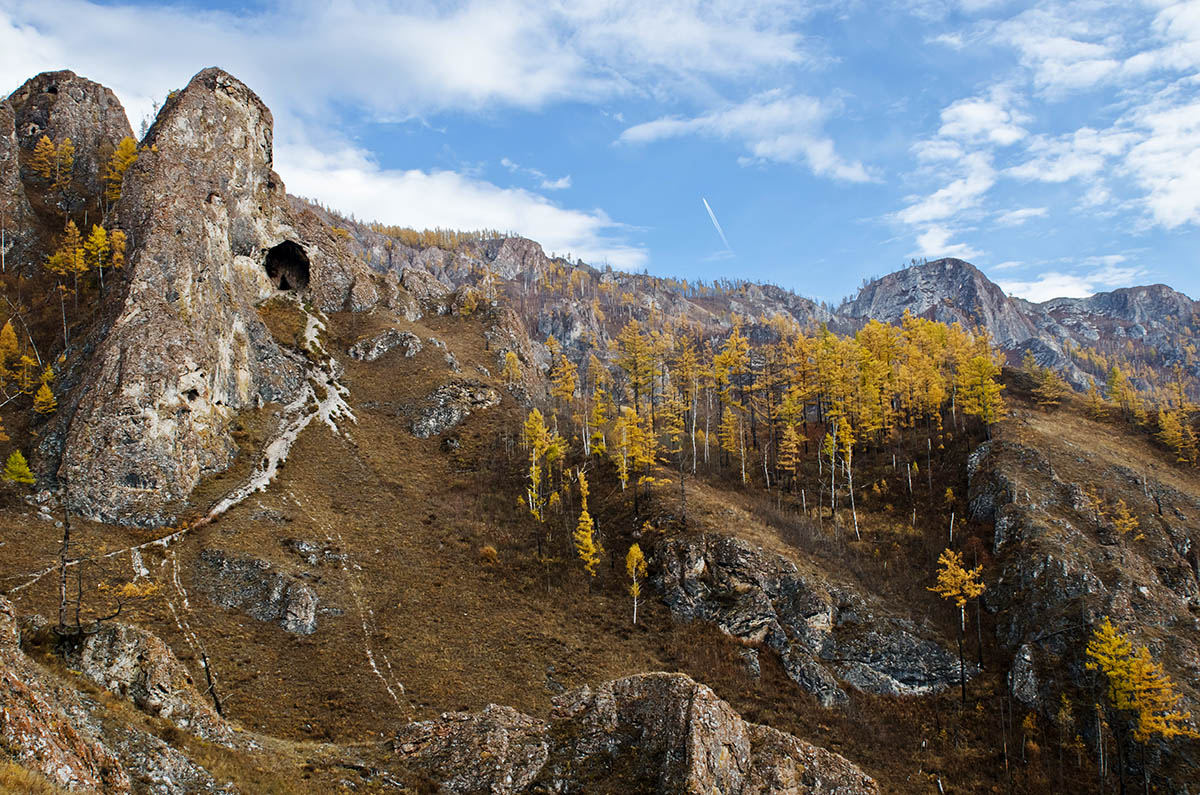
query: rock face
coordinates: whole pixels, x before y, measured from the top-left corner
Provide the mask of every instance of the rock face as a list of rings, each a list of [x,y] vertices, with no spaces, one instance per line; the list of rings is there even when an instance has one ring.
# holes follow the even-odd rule
[[[117,215],[132,244],[121,293],[113,299],[110,322],[102,323],[80,387],[60,407],[60,449],[42,449],[43,460],[60,458],[56,476],[68,486],[68,507],[85,516],[116,523],[150,525],[165,523],[202,476],[225,469],[237,451],[229,429],[238,413],[273,402],[287,404],[297,397],[306,372],[303,357],[277,345],[256,312],[257,302],[283,291],[303,291],[317,306],[336,308],[378,299],[368,277],[339,251],[337,242],[312,219],[293,215],[281,182],[272,170],[272,124],[270,112],[246,86],[218,69],[207,69],[167,102],[144,142],[149,146],[127,173]]]
[[[35,215],[26,195],[25,188],[21,178],[21,157],[20,140],[15,129],[15,116],[10,99],[0,100],[0,225],[3,229],[3,239],[0,244],[6,270],[13,267],[26,268],[33,260],[37,237],[35,230]]]
[[[905,311],[949,324],[958,322],[968,329],[980,321],[1001,347],[1012,347],[1035,335],[1034,327],[997,285],[988,280],[977,268],[962,260],[949,258],[905,269],[874,280],[864,287],[855,298],[838,309],[841,316],[858,319],[875,319],[891,323],[899,323]]]
[[[17,627],[11,604],[0,597],[0,741],[24,766],[38,770],[60,787],[111,792],[129,792],[129,778],[116,756],[89,728],[69,718],[81,708],[69,692],[57,686],[20,651]]]
[[[1160,659],[1185,698],[1180,708],[1197,714],[1200,696],[1195,684],[1200,681],[1200,586],[1197,581],[1200,514],[1200,500],[1161,481],[1073,445],[1058,451],[1054,442],[1036,445],[1011,438],[1004,428],[998,437],[974,450],[968,463],[970,508],[976,517],[995,521],[994,550],[999,576],[984,595],[984,606],[995,613],[998,642],[1013,655],[1009,678],[1011,692],[1025,707],[1050,718],[1058,707],[1060,694],[1091,686],[1092,674],[1085,669],[1084,650],[1094,627],[1106,615],[1137,645],[1148,645],[1156,659]],[[1098,511],[1091,495],[1122,494],[1133,514],[1141,518],[1137,537],[1120,535],[1104,511]],[[1067,482],[1057,471],[1050,456],[1090,477],[1086,482]],[[1181,755],[1192,753],[1185,742],[1171,745]]]
[[[123,138],[132,137],[133,133],[122,105],[111,90],[68,71],[41,73],[23,85],[8,98],[14,113],[13,121],[19,146],[31,154],[41,136],[47,136],[57,145],[70,138],[74,148],[74,162],[70,184],[64,193],[66,205],[73,211],[82,208],[86,197],[101,196],[104,189],[103,174],[116,147]],[[31,187],[39,181],[26,162],[22,177]],[[61,214],[55,221],[62,223]]]
[[[732,537],[701,535],[667,538],[656,547],[653,582],[674,615],[683,620],[713,621],[721,630],[748,643],[764,645],[777,653],[790,678],[828,707],[847,700],[841,681],[866,692],[890,695],[923,695],[956,685],[959,678],[958,657],[928,637],[929,632],[907,620],[891,616],[851,590],[831,584],[816,575],[801,573],[794,563]]]
[[[351,358],[361,361],[374,362],[395,348],[403,346],[404,350],[404,356],[410,358],[422,350],[422,343],[418,336],[410,332],[393,329],[388,329],[380,333],[360,340],[353,344],[348,352]]]
[[[244,556],[233,556],[217,549],[206,549],[201,553],[199,569],[197,573],[201,591],[215,604],[227,609],[241,609],[256,620],[276,623],[286,631],[307,636],[316,631],[319,600],[316,592],[310,585],[276,569],[268,562]]]
[[[139,628],[122,624],[103,627],[98,633],[85,636],[65,654],[67,664],[110,692],[130,700],[141,710],[171,721],[180,727],[204,739],[227,743],[232,736],[231,729],[208,702],[197,692],[190,673],[160,638]]]
[[[425,401],[412,425],[412,433],[419,438],[427,438],[444,433],[465,420],[471,412],[492,407],[499,403],[499,394],[494,389],[474,379],[459,379],[438,387]]]
[[[491,706],[479,713],[454,713],[407,727],[397,735],[392,748],[406,763],[424,770],[446,793],[617,792],[627,793],[694,792],[748,795],[826,793],[844,795],[878,792],[876,783],[848,760],[771,728],[747,723],[726,703],[717,698],[710,689],[681,674],[650,673],[584,688],[560,696],[547,724],[507,708]]]

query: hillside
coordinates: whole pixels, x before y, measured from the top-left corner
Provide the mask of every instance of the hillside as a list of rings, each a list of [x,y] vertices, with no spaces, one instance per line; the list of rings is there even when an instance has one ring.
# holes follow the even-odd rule
[[[1164,791],[1186,792],[1200,781],[1194,720],[1155,713],[1183,733],[1136,739],[1116,704],[1098,730],[1093,709],[1103,687],[1084,650],[1105,617],[1164,666],[1186,709],[1197,703],[1200,483],[1195,464],[1195,303],[1161,285],[1037,305],[1009,298],[967,262],[939,259],[877,280],[836,310],[766,284],[691,284],[549,258],[534,241],[481,233],[425,233],[357,223],[288,193],[272,166],[272,115],[248,86],[211,68],[169,98],[122,173],[103,179],[129,130],[109,91],[65,71],[38,76],[0,105],[3,217],[14,226],[3,279],[13,350],[0,334],[8,450],[27,453],[36,484],[5,483],[0,668],[3,677],[0,788],[167,792],[790,792],[1071,791],[1143,780]],[[958,553],[986,588],[963,613],[933,592],[944,552]],[[68,175],[39,173],[34,154],[41,139],[75,141]],[[90,240],[95,226],[128,239],[122,263],[61,231],[69,220]],[[1084,390],[1098,380],[1106,394],[1045,396],[1052,371]],[[626,567],[635,544],[648,566]],[[630,571],[640,586],[635,623]]]

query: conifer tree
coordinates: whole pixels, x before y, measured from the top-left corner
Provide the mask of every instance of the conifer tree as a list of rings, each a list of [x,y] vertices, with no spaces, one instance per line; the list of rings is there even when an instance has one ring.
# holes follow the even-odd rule
[[[70,184],[74,163],[74,144],[68,136],[58,146],[55,155],[54,172],[55,176],[53,187],[59,190],[63,190]]]
[[[1159,440],[1175,454],[1178,463],[1185,463],[1189,460],[1185,449],[1186,445],[1183,423],[1180,421],[1179,412],[1165,409],[1160,409],[1158,417],[1159,430],[1157,434]]]
[[[120,198],[122,190],[123,178],[126,171],[138,158],[137,145],[135,139],[126,136],[118,145],[109,161],[103,178],[106,185],[105,190],[105,197],[110,205],[116,204]]]
[[[633,624],[637,625],[637,614],[638,602],[641,591],[641,580],[645,578],[648,570],[644,556],[638,544],[634,542],[629,549],[626,558],[626,571],[631,581],[629,591],[633,599]]]
[[[103,270],[108,260],[111,248],[107,231],[101,226],[93,225],[91,232],[83,244],[84,254],[84,263],[86,270],[95,270],[98,274],[102,286],[103,282]]]
[[[1114,511],[1113,522],[1115,528],[1123,535],[1128,535],[1138,529],[1140,524],[1137,518],[1132,515],[1123,499],[1119,499],[1116,504]],[[1134,537],[1136,541],[1144,537],[1140,534]]]
[[[43,381],[35,396],[33,406],[34,410],[39,414],[50,414],[56,411],[57,403],[52,390],[47,382]]]
[[[35,480],[22,453],[18,450],[14,450],[7,459],[4,472],[2,476],[4,480],[15,483],[21,484],[32,485]]]
[[[500,377],[504,383],[511,386],[518,382],[522,376],[522,369],[517,354],[511,350],[506,352],[503,366],[500,373]]]
[[[581,502],[581,509],[576,530],[573,535],[576,552],[589,576],[596,577],[596,569],[604,550],[596,544],[594,538],[594,522],[588,511],[587,497],[589,493],[587,479],[582,470],[579,474],[579,482]]]
[[[940,556],[938,562],[940,567],[936,586],[927,589],[955,603],[958,608],[960,618],[958,640],[958,648],[960,660],[960,683],[962,702],[966,704],[965,671],[965,663],[963,653],[963,640],[965,632],[965,607],[968,601],[978,598],[986,588],[980,578],[982,565],[967,570],[962,564],[962,554],[946,548]]]
[[[126,234],[120,229],[113,229],[109,236],[110,250],[109,268],[118,269],[122,268],[125,262],[126,244]]]
[[[0,378],[7,379],[12,377],[12,368],[19,354],[19,344],[11,320],[7,320],[0,331]]]
[[[57,161],[56,147],[48,136],[42,135],[35,146],[34,152],[29,165],[42,179],[50,180],[54,174],[55,165]]]

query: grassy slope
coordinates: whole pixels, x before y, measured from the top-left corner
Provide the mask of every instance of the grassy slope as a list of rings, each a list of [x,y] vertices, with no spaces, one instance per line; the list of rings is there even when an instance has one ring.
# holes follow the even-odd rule
[[[371,365],[341,355],[352,340],[386,323],[444,340],[463,366],[461,376],[488,380],[476,366],[498,369],[476,319],[433,317],[412,324],[394,318],[350,315],[333,317],[327,347],[344,362],[357,422],[341,437],[316,424],[302,434],[275,484],[165,553],[156,547],[144,557],[153,574],[166,582],[176,562],[190,602],[184,615],[212,661],[227,714],[250,730],[301,743],[280,745],[265,764],[279,782],[330,782],[345,773],[319,752],[319,742],[364,743],[379,739],[405,721],[494,702],[545,715],[555,691],[646,670],[682,670],[709,684],[748,718],[789,730],[858,761],[890,792],[928,792],[935,776],[960,791],[985,791],[1005,784],[1000,740],[1004,661],[985,635],[986,674],[972,688],[968,710],[959,712],[956,693],[917,701],[855,695],[845,711],[825,711],[792,684],[769,654],[762,654],[763,678],[752,680],[738,661],[736,643],[707,627],[675,625],[662,605],[648,599],[640,626],[633,628],[619,563],[589,583],[571,561],[562,531],[550,577],[532,559],[532,527],[515,505],[521,462],[510,458],[503,440],[519,426],[520,412],[506,392],[501,406],[475,415],[457,430],[462,449],[447,453],[438,441],[412,438],[405,410],[450,376],[441,351],[430,345],[410,360],[397,350]],[[966,438],[951,439],[930,483],[917,483],[918,527],[909,528],[910,506],[902,469],[892,470],[890,455],[863,456],[858,482],[882,489],[859,505],[865,540],[852,544],[800,519],[787,500],[741,489],[715,473],[689,483],[690,528],[741,535],[807,565],[824,568],[937,621],[952,638],[952,616],[926,589],[947,519],[940,497],[948,486],[965,496]],[[210,604],[194,587],[195,560],[205,546],[244,552],[310,576],[323,604],[343,610],[342,616],[321,616],[317,633],[304,638]],[[0,517],[6,542],[3,574],[32,571],[53,561],[58,531],[13,501]],[[627,498],[600,477],[591,504],[610,547],[623,553],[635,524]],[[199,674],[195,651],[168,610],[167,596],[180,608],[181,596],[168,590],[132,615],[160,635]],[[80,525],[79,532],[91,549],[117,549],[148,537],[140,531]],[[19,612],[55,614],[54,583],[48,578],[14,598]],[[347,558],[308,568],[284,545],[292,537],[327,547]],[[1030,766],[1012,763],[1017,790],[1042,791],[1042,768],[1032,756]],[[197,508],[235,483],[252,454],[229,473],[196,491]],[[646,512],[651,517],[674,510],[675,487],[665,482]],[[1021,431],[1053,437],[1063,421],[1037,417]],[[107,576],[129,577],[129,558],[121,555],[109,564]],[[230,775],[243,763],[214,751],[213,763]],[[499,549],[498,565],[482,563],[479,550],[490,543]],[[247,416],[244,431],[250,449],[260,422]],[[990,541],[990,527],[966,527],[962,529]],[[251,761],[237,778],[263,766],[265,758]],[[1096,433],[1071,414],[1083,438]],[[271,323],[287,339],[286,322]],[[381,676],[368,664],[368,646]],[[1021,742],[1010,732],[1010,750]]]

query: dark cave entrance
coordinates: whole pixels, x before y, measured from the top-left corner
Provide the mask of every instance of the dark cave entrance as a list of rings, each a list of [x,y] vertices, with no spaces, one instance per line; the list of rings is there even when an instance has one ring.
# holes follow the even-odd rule
[[[286,240],[268,250],[264,264],[265,272],[279,290],[303,290],[308,287],[310,276],[310,264],[303,248],[295,242]]]

